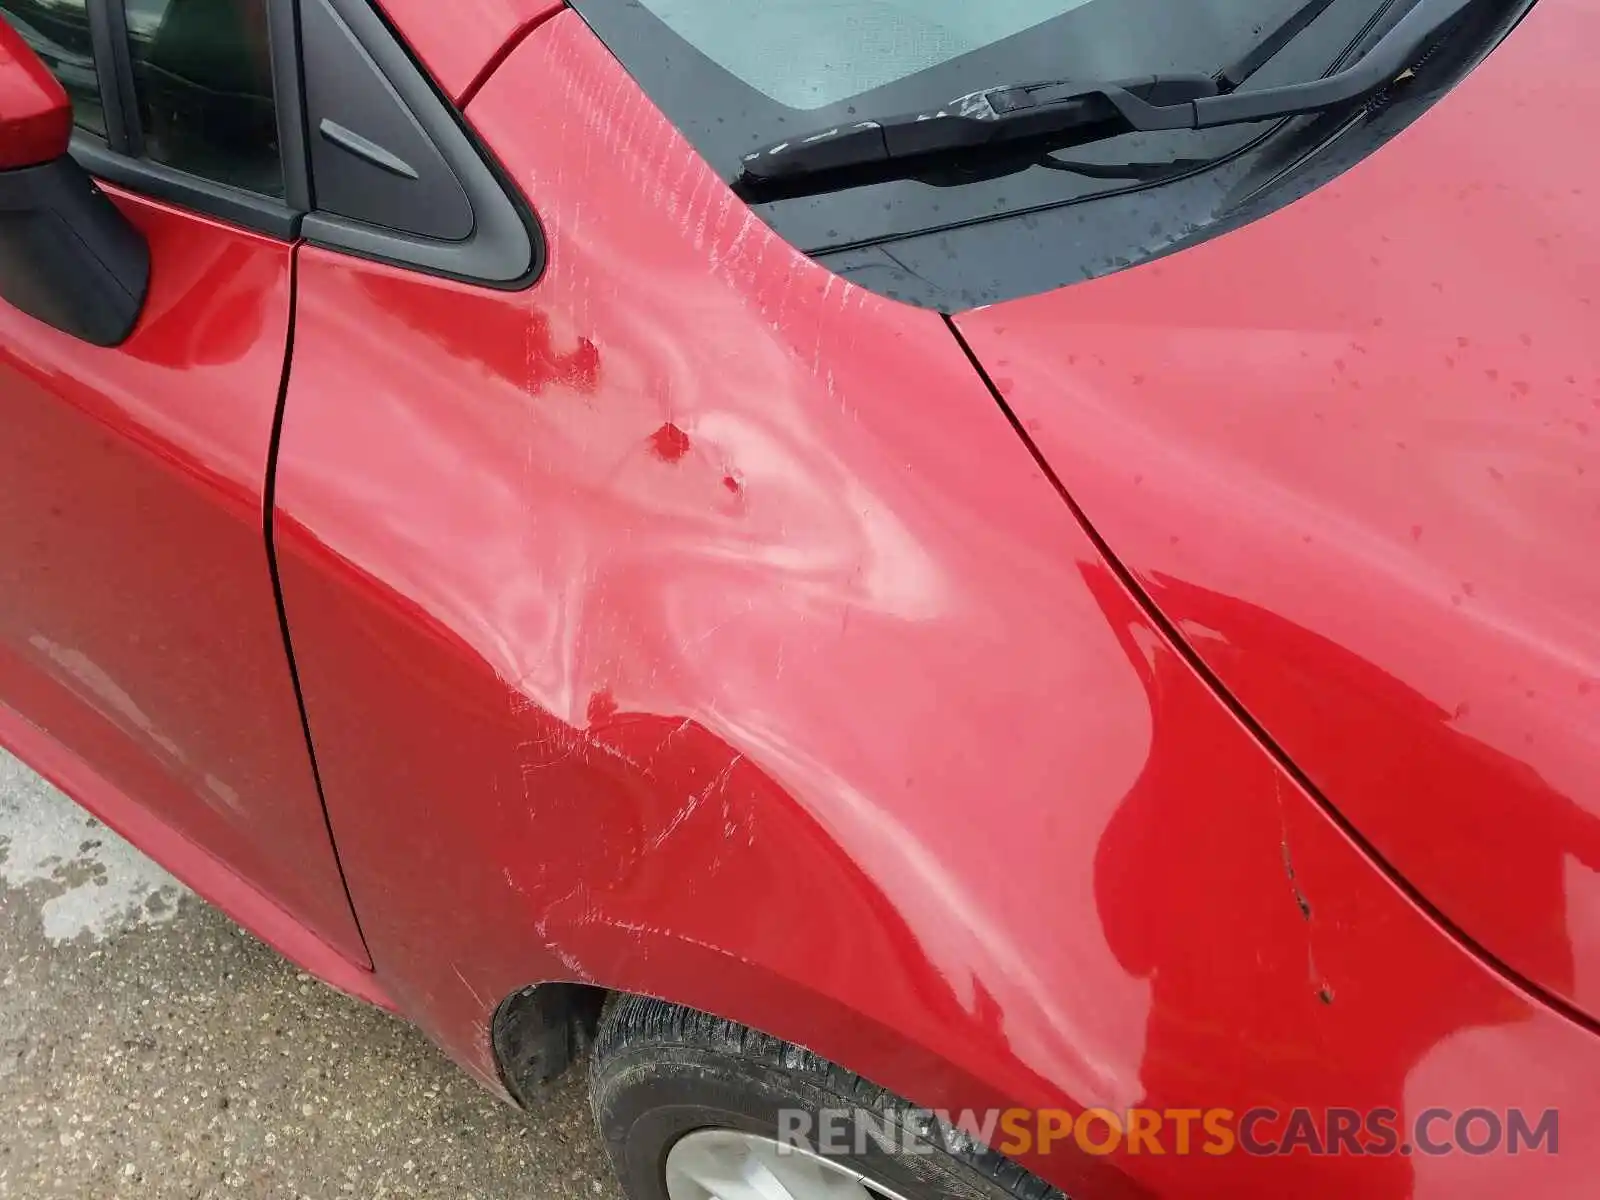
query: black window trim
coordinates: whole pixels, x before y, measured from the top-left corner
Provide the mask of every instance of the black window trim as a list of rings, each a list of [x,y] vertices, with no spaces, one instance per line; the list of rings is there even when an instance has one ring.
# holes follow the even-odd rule
[[[441,91],[376,5],[367,0],[303,0],[308,3],[323,2],[352,33],[455,174],[470,203],[475,227],[463,241],[439,241],[312,210],[307,213],[300,233],[308,243],[442,277],[503,290],[523,290],[541,277],[546,257],[542,229],[528,201],[451,102]]]
[[[106,138],[75,128],[71,143],[71,155],[91,175],[134,192],[282,240],[296,240],[307,204],[294,202],[309,199],[304,151],[293,0],[267,0],[274,97],[285,195],[281,198],[241,189],[143,157],[143,137],[133,76],[132,48],[123,0],[86,0],[107,133]]]
[[[311,178],[298,0],[265,0],[285,196],[272,197],[227,185],[144,158],[123,0],[86,0],[108,136],[74,130],[71,154],[89,173],[116,186],[284,241],[299,240],[430,274],[505,290],[520,290],[537,282],[546,260],[542,230],[530,204],[448,98],[444,96],[370,0],[330,0],[333,7],[357,35],[458,176],[474,210],[475,232],[463,242],[441,242],[316,212]]]
[[[133,141],[125,120],[125,112],[133,111],[131,73],[125,80],[117,67],[121,57],[116,52],[117,27],[123,25],[121,5],[106,5],[98,0],[88,0],[87,8],[95,67],[99,83],[106,135],[104,141],[89,135],[95,143],[106,145],[120,153],[129,153]]]
[[[284,204],[299,215],[312,207],[304,112],[304,89],[301,74],[301,52],[297,3],[293,0],[268,0],[269,45],[274,82],[280,153],[285,187]]]
[[[223,184],[146,159],[134,157],[111,150],[105,141],[81,131],[73,133],[71,154],[92,176],[134,192],[283,241],[297,240],[303,215],[277,199]]]

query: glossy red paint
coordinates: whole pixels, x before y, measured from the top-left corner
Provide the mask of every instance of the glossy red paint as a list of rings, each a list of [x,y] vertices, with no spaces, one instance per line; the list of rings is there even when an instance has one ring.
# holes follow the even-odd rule
[[[72,125],[72,112],[64,88],[10,25],[0,20],[0,171],[38,165],[56,159],[66,152]]]
[[[1582,1195],[1596,1168],[1595,1039],[1461,948],[1391,884],[1222,704],[1127,592],[1009,427],[940,318],[854,289],[804,258],[758,223],[662,118],[573,14],[560,14],[526,38],[483,88],[467,114],[538,208],[551,253],[546,277],[528,293],[488,292],[306,247],[299,253],[299,312],[277,489],[280,575],[334,829],[380,977],[400,1007],[486,1083],[495,1080],[487,1023],[501,998],[531,981],[586,980],[697,1005],[806,1044],[925,1105],[1390,1106],[1411,1117],[1430,1105],[1562,1107],[1563,1154],[1510,1160],[1048,1155],[1028,1165],[1077,1195],[1456,1196],[1513,1169],[1524,1193]],[[563,122],[529,123],[551,91],[565,98]],[[1216,592],[1218,620],[1250,611]]]
[[[13,712],[81,760],[107,787],[77,798],[117,825],[132,820],[137,809],[225,863],[338,952],[357,964],[367,962],[333,853],[296,706],[268,564],[263,500],[268,454],[285,355],[292,279],[290,247],[125,194],[118,201],[149,242],[153,269],[147,307],[132,337],[116,350],[92,347],[0,304],[0,389],[5,420],[0,456],[0,695]],[[187,869],[181,858],[162,860],[182,877]]]
[[[565,6],[561,0],[376,0],[379,6],[446,94],[457,101],[471,95],[510,45],[539,23]]]
[[[296,964],[344,993],[390,1011],[396,1008],[371,971],[357,966],[314,934],[306,924],[281,907],[278,900],[252,884],[232,866],[219,859],[92,769],[65,745],[5,706],[0,704],[0,743],[110,828],[177,874],[183,883]]]
[[[1592,0],[1546,0],[1459,90],[1379,153],[1321,191],[1261,222],[1178,256],[1084,286],[967,315],[958,324],[1077,502],[1201,658],[1329,800],[1425,896],[1504,963],[1594,1015],[1600,1011],[1600,560],[1591,550],[1600,531],[1600,351],[1597,347],[1600,176],[1590,158],[1551,149],[1584,141],[1600,108],[1584,73],[1600,12]],[[1527,112],[1543,113],[1538,139],[1527,137]]]

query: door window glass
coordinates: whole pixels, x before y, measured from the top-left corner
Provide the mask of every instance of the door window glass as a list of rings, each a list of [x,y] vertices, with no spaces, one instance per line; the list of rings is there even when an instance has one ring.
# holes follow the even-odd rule
[[[125,11],[131,46],[134,83],[147,158],[208,179],[270,196],[283,195],[283,178],[279,151],[265,0],[126,0]]]

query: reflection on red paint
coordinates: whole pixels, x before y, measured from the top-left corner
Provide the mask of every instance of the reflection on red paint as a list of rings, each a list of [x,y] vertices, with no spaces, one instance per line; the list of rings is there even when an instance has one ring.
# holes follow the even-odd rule
[[[553,268],[531,293],[484,295],[472,323],[458,315],[465,287],[306,247],[300,254],[301,305],[279,477],[283,583],[333,824],[381,977],[409,1014],[479,1076],[494,1076],[485,1005],[534,981],[566,979],[669,997],[807,1045],[927,1107],[1148,1108],[1560,1106],[1569,1131],[1594,1127],[1594,1039],[1485,968],[1391,885],[1219,702],[1114,579],[937,317],[868,295],[831,276],[767,232],[643,99],[579,19],[566,12],[520,45],[475,101],[470,117],[513,176],[539,197]],[[1113,1155],[1050,1155],[1027,1163],[1071,1195],[1394,1197],[1425,1189],[1450,1163]],[[564,121],[532,131],[525,116],[552,87],[566,100]],[[1518,1166],[1541,1177],[1594,1165],[1576,1151]],[[473,326],[517,342],[471,346]],[[347,387],[351,359],[380,365]],[[1013,362],[1019,396],[1036,381]]]

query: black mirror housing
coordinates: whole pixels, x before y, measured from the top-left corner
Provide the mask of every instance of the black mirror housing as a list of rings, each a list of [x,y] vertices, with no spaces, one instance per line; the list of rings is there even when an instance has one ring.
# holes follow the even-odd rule
[[[0,298],[39,320],[93,344],[108,347],[121,344],[136,326],[148,290],[151,256],[144,237],[74,159],[66,156],[35,166],[0,172]]]

